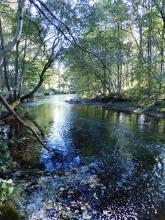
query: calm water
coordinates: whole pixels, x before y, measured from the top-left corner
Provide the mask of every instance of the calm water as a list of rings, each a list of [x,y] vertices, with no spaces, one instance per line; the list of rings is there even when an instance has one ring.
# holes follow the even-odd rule
[[[118,204],[118,208],[124,207],[125,212],[132,212],[132,217],[122,218],[114,217],[108,219],[157,219],[154,214],[157,210],[161,212],[159,219],[165,219],[162,214],[165,209],[165,120],[149,117],[144,115],[120,113],[94,106],[77,105],[73,105],[63,102],[69,97],[64,95],[52,96],[41,99],[27,105],[30,114],[41,126],[45,131],[46,135],[45,139],[47,146],[59,150],[63,156],[60,160],[43,149],[40,160],[46,170],[51,171],[55,169],[69,168],[82,166],[85,163],[90,164],[92,170],[96,173],[107,188],[107,196],[111,204],[111,209],[113,209],[113,203]]]

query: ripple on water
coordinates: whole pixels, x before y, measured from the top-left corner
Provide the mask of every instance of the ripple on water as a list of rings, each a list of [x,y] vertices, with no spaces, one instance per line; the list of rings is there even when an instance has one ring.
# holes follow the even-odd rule
[[[58,150],[59,154],[54,154],[43,150],[40,159],[46,170],[52,171],[63,170],[62,174],[44,180],[41,184],[40,191],[32,193],[32,201],[35,208],[35,198],[37,195],[40,197],[36,203],[40,204],[41,215],[45,215],[44,219],[51,219],[45,214],[43,214],[44,206],[51,199],[55,219],[60,219],[58,210],[64,210],[75,215],[76,211],[87,202],[92,209],[88,208],[87,216],[93,216],[88,219],[112,219],[153,220],[157,219],[156,214],[159,207],[164,207],[165,195],[165,154],[164,150],[165,138],[165,120],[161,119],[156,119],[143,115],[119,113],[92,106],[88,106],[70,105],[64,102],[67,96],[55,96],[53,97],[40,100],[33,107],[33,103],[29,108],[29,112],[42,127],[46,128],[46,141],[48,146],[56,150]],[[92,189],[92,183],[82,183],[82,180],[94,175],[96,175],[98,182]],[[73,190],[77,196],[70,196],[68,193],[69,189]],[[67,190],[60,194],[59,185],[67,189]],[[85,219],[84,215],[82,210],[81,216],[77,214],[77,219]],[[83,171],[84,165],[88,167],[88,172]],[[77,205],[72,211],[72,203]],[[50,195],[45,194],[49,189]],[[71,211],[67,211],[67,207],[69,207]],[[31,216],[35,216],[34,210]],[[100,188],[105,186],[105,190]]]

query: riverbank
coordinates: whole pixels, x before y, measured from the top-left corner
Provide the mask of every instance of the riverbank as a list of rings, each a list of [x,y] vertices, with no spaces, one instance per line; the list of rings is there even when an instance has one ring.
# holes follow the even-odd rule
[[[162,100],[156,103],[151,104],[149,105],[141,104],[127,100],[118,100],[113,99],[110,101],[99,101],[96,99],[86,99],[76,98],[72,98],[68,100],[65,101],[70,104],[89,105],[96,105],[94,106],[100,107],[111,110],[116,111],[128,113],[133,113],[133,112],[147,115],[160,118],[165,118],[165,100]]]

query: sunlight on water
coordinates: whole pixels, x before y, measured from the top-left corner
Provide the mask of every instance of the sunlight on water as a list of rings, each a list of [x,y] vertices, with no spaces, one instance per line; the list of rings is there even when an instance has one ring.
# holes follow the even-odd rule
[[[94,106],[76,105],[71,105],[64,102],[69,96],[58,96],[50,97],[35,101],[35,103],[31,103],[26,106],[29,110],[30,115],[44,128],[46,135],[46,139],[47,146],[57,150],[61,155],[51,153],[44,150],[41,155],[41,162],[47,170],[54,170],[63,168],[67,169],[81,166],[82,163],[88,163],[97,174],[100,180],[107,188],[107,195],[104,195],[104,199],[111,202],[109,209],[113,212],[105,214],[110,216],[114,220],[119,213],[125,213],[121,219],[128,219],[129,214],[131,219],[139,219],[139,216],[147,215],[154,216],[156,212],[156,206],[159,206],[165,199],[165,134],[165,120],[161,119],[155,119],[144,115],[120,113]]]

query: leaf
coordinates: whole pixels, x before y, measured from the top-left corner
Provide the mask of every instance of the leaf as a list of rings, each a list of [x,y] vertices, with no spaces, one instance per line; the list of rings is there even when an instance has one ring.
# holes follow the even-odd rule
[[[18,99],[17,101],[15,101],[12,105],[13,108],[16,108],[19,104],[20,103]]]
[[[74,218],[75,216],[74,217],[73,213],[69,212],[66,212],[67,217],[70,219]]]

